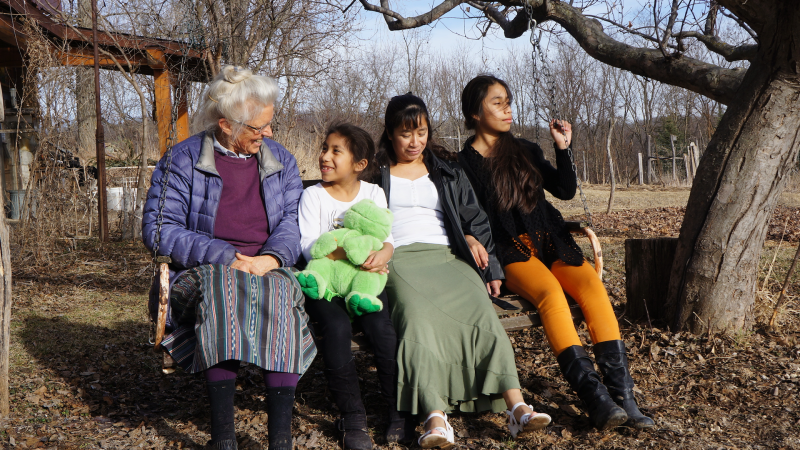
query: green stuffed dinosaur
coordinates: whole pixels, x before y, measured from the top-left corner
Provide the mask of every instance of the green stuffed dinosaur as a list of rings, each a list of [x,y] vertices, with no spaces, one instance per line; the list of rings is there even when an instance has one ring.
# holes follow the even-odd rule
[[[385,287],[388,275],[364,271],[359,268],[367,259],[371,252],[381,250],[384,241],[390,233],[394,215],[388,209],[379,207],[371,200],[364,199],[351,206],[344,214],[344,227],[321,234],[311,249],[311,259],[305,270],[296,274],[303,291],[309,298],[330,300],[334,297],[344,297],[348,312],[353,317],[382,310],[383,304],[377,297]],[[333,260],[326,256],[341,246],[347,255],[347,259]]]

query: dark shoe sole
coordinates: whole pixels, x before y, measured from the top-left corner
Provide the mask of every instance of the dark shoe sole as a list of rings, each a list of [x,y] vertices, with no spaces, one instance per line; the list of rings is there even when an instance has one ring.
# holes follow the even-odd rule
[[[605,430],[621,426],[627,422],[629,418],[623,409],[619,407],[620,411],[612,414],[607,419],[604,424],[596,425],[597,428],[601,430]]]
[[[645,417],[637,419],[629,418],[625,425],[637,429],[647,429],[655,427],[655,422],[650,418],[645,416]]]

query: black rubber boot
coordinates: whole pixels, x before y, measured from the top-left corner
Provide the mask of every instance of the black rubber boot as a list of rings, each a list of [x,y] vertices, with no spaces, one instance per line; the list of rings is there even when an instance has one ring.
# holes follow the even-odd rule
[[[622,340],[613,340],[595,344],[594,349],[597,364],[603,376],[603,380],[613,400],[626,411],[628,418],[626,425],[639,429],[649,428],[655,425],[652,419],[642,414],[637,405],[633,391],[634,382],[630,374],[625,345]]]
[[[206,383],[211,409],[211,434],[212,440],[208,443],[207,448],[215,450],[238,450],[235,431],[234,414],[234,399],[236,378],[232,379]]]
[[[570,346],[557,356],[557,360],[564,376],[572,388],[587,407],[590,419],[595,427],[599,429],[605,429],[619,426],[626,422],[627,416],[624,410],[615,404],[608,391],[601,381],[599,375],[595,370],[593,363],[582,346]]]
[[[287,387],[270,387],[266,388],[267,398],[268,426],[268,442],[270,450],[292,450],[293,446],[291,431],[291,425],[292,413],[295,396],[295,387]]]
[[[376,357],[375,360],[378,377],[382,395],[386,403],[386,420],[387,426],[384,433],[384,437],[387,443],[398,442],[405,445],[413,443],[414,433],[413,427],[409,435],[406,425],[406,418],[408,414],[404,414],[397,411],[396,407],[397,401],[397,362],[393,359],[385,359]]]
[[[328,387],[341,414],[341,418],[336,421],[337,428],[342,434],[342,445],[345,450],[372,450],[373,444],[367,429],[366,412],[362,401],[354,358],[340,368],[324,370],[328,381]]]

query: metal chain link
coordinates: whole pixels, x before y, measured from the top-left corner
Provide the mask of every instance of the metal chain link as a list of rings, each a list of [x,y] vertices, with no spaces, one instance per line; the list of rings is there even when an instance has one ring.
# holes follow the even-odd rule
[[[185,86],[186,66],[189,50],[196,45],[194,35],[190,33],[188,42],[184,42],[183,54],[180,59],[178,75],[176,86],[173,91],[173,101],[171,107],[171,114],[170,133],[167,138],[165,154],[166,158],[164,171],[161,182],[162,186],[158,204],[158,214],[156,220],[156,233],[154,241],[154,245],[152,261],[152,282],[159,277],[159,269],[160,263],[171,263],[171,258],[166,255],[159,257],[158,252],[160,245],[163,220],[163,212],[167,193],[172,161],[172,150],[177,140],[177,120],[180,102],[183,96],[183,90]],[[151,346],[155,345],[156,324],[154,320],[151,324],[148,341]]]
[[[153,277],[158,277],[158,272],[159,262],[166,262],[171,262],[170,258],[167,256],[161,261],[159,259],[158,251],[160,246],[162,225],[163,225],[163,213],[168,187],[172,158],[172,148],[176,144],[177,136],[177,119],[179,112],[179,106],[183,93],[187,54],[189,50],[189,45],[187,45],[180,60],[177,82],[173,94],[173,100],[171,110],[170,134],[167,138],[167,147],[165,153],[166,158],[164,171],[162,179],[162,189],[159,197],[158,210],[158,214],[156,220],[156,235],[154,241],[154,245],[152,262],[153,268]]]
[[[542,30],[539,29],[538,38],[535,33],[538,23],[533,17],[533,8],[527,0],[523,2],[525,12],[529,18],[530,40],[532,47],[531,55],[532,67],[532,80],[537,84],[537,76],[540,70],[537,61],[537,55],[541,66],[541,71],[546,83],[546,88],[549,92],[550,100],[550,118],[557,120],[561,120],[556,101],[556,86],[543,52],[541,48]],[[567,138],[565,130],[561,128],[561,132],[565,142],[570,160],[571,168],[575,174],[581,200],[589,227],[593,229],[593,224],[592,217],[585,194],[582,188],[582,182],[577,170],[571,145]],[[535,126],[535,133],[536,143],[540,142],[540,127],[538,126],[539,96],[538,91],[534,86],[533,97],[533,102]]]

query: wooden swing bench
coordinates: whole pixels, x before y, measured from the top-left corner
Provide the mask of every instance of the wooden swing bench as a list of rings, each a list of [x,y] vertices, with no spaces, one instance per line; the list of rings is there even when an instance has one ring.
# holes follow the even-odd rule
[[[513,294],[500,297],[504,304],[505,309],[497,304],[493,304],[501,323],[506,331],[514,331],[532,327],[540,327],[542,323],[537,310],[532,304],[520,296]],[[158,313],[155,329],[154,351],[163,353],[162,366],[162,372],[166,374],[174,372],[176,363],[167,352],[163,351],[160,344],[164,337],[169,296],[169,278],[168,257],[158,257],[160,288]],[[587,237],[591,246],[596,270],[601,279],[603,275],[603,258],[601,246],[597,237],[587,222],[570,221],[565,224],[572,234],[581,234]],[[351,351],[362,351],[369,350],[369,346],[364,336],[356,333],[351,344]],[[584,319],[580,307],[567,295],[572,316],[575,323],[579,323]],[[319,180],[303,180],[304,189],[321,181]]]

